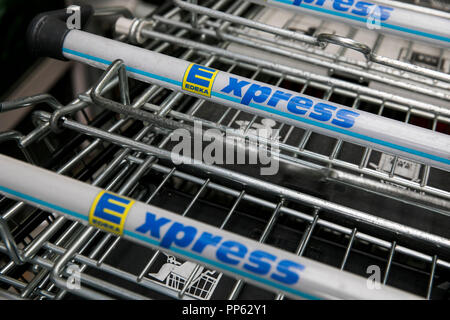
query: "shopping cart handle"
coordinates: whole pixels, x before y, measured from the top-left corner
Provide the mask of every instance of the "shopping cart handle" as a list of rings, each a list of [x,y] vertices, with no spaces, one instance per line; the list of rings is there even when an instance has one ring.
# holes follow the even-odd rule
[[[78,30],[69,30],[64,26],[65,34],[60,34],[53,29],[48,32],[59,34],[60,39],[43,40],[42,49],[53,50],[48,55],[58,58],[62,56],[105,70],[116,60],[121,59],[128,76],[149,83],[221,104],[239,110],[294,126],[367,147],[399,156],[444,170],[450,171],[450,139],[448,135],[385,117],[320,99],[237,75],[218,70],[104,37]],[[36,37],[32,41],[39,41]]]
[[[39,14],[31,21],[27,31],[27,41],[28,47],[32,55],[36,57],[46,56],[62,60],[67,60],[62,53],[63,44],[65,37],[70,30],[67,25],[67,22],[72,13],[67,13],[67,9],[60,9],[58,10],[50,11]],[[94,12],[93,7],[89,5],[80,6],[80,22],[81,28],[84,28],[87,22]]]

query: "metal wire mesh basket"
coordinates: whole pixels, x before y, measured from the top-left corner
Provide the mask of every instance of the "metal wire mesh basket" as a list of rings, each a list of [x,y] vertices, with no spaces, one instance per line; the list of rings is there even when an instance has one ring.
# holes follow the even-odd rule
[[[369,266],[379,267],[382,283],[428,299],[448,299],[450,291],[449,219],[450,207],[450,172],[392,154],[282,123],[159,86],[117,76],[123,63],[115,61],[90,90],[65,106],[46,93],[5,103],[4,110],[39,104],[33,114],[35,128],[29,132],[8,131],[0,134],[1,152],[8,154],[7,146],[16,143],[29,163],[213,226],[366,278]],[[176,1],[159,9],[144,19],[122,17],[122,23],[116,25],[114,38],[153,51],[297,92],[445,134],[450,134],[450,51],[344,24],[243,1],[220,0],[192,2]],[[284,290],[261,288],[243,277],[226,275],[209,264],[199,265],[173,252],[155,250],[26,203],[2,197],[0,201],[0,234],[0,297],[33,299],[113,298],[152,299],[284,299]],[[175,165],[167,155],[173,147],[172,134],[176,128],[194,127],[194,122],[223,134],[231,132],[242,139],[258,136],[261,128],[279,148],[280,171],[274,176],[259,176],[260,167],[251,165]],[[100,18],[119,12],[111,9],[94,13]],[[118,98],[122,109],[111,109],[111,102]],[[69,280],[64,284],[54,280],[58,277]],[[153,115],[143,119],[140,110]],[[93,101],[91,92],[101,98]],[[76,279],[82,284],[75,289]]]

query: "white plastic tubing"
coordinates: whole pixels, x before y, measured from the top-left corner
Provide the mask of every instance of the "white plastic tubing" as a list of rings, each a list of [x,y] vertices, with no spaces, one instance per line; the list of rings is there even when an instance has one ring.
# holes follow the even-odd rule
[[[273,6],[296,11],[303,13],[316,15],[323,18],[327,18],[355,25],[361,27],[412,39],[429,42],[441,47],[450,47],[450,13],[419,7],[414,8],[410,5],[393,1],[384,1],[370,0],[366,1],[352,0],[247,0],[255,3],[269,6]]]
[[[206,99],[247,112],[270,118],[298,127],[315,131],[330,136],[391,153],[445,170],[450,172],[450,136],[333,103],[228,73],[217,70],[120,42],[77,30],[72,30],[66,36],[63,46],[63,53],[66,58],[82,62],[105,70],[116,58],[124,61],[129,76],[144,81]]]
[[[391,287],[381,285],[378,289],[369,285],[367,279],[296,255],[211,226],[132,199],[109,192],[87,184],[2,155],[0,155],[0,193],[8,197],[26,202],[41,209],[65,215],[70,219],[75,219],[147,246],[173,252],[174,254],[224,272],[230,275],[244,278],[254,284],[284,293],[291,297],[305,299],[420,299],[418,297]]]

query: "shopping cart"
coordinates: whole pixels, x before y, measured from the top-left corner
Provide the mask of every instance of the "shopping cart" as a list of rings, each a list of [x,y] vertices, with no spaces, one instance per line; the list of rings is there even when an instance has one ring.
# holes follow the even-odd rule
[[[400,156],[293,126],[159,86],[127,78],[121,61],[114,61],[90,91],[80,94],[69,104],[63,105],[50,95],[42,94],[2,104],[5,111],[40,104],[32,115],[35,128],[29,132],[8,131],[0,134],[2,154],[11,154],[14,142],[23,154],[15,156],[34,165],[178,214],[308,259],[367,278],[375,274],[375,282],[429,299],[448,299],[450,290],[449,214],[450,210],[450,172]],[[131,19],[129,14],[115,21],[115,38],[160,53],[297,92],[445,134],[450,134],[449,86],[450,50],[435,48],[410,40],[399,40],[372,30],[356,29],[341,23],[317,19],[244,1],[218,0],[195,3],[176,1],[143,19]],[[138,244],[30,204],[3,197],[0,201],[0,235],[0,296],[21,299],[119,298],[146,299],[284,299],[289,293],[279,288],[261,287],[245,276],[235,276],[211,265],[194,263],[182,255]],[[176,129],[194,127],[195,122],[224,134],[231,133],[245,140],[260,135],[258,129],[270,128],[273,132],[261,138],[273,141],[279,149],[280,172],[273,176],[259,176],[260,166],[238,165],[174,165],[168,155],[174,146],[171,136]],[[98,19],[119,12],[95,10]],[[163,276],[157,276],[165,267],[172,270]],[[176,272],[183,264],[190,272]],[[97,111],[90,117],[85,111],[89,108]],[[370,47],[361,43],[372,38]],[[79,281],[81,285],[75,288],[71,281]]]
[[[219,282],[222,275],[213,270],[206,270],[204,271],[202,267],[199,267],[194,263],[187,261],[182,263],[176,260],[176,258],[172,256],[167,256],[167,263],[162,266],[160,270],[154,274],[149,274],[150,277],[156,278],[162,282],[162,284],[174,290],[180,291],[184,288],[191,295],[198,299],[209,300],[218,282]],[[191,274],[192,278],[189,285],[188,282]]]

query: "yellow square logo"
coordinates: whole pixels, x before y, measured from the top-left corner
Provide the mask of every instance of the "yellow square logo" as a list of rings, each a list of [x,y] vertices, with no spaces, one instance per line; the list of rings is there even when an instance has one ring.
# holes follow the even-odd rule
[[[213,85],[215,78],[219,71],[217,70],[192,63],[189,66],[186,71],[183,79],[182,88],[183,90],[191,92],[208,97],[210,97]]]
[[[97,196],[92,205],[89,216],[89,223],[94,226],[101,229],[118,235],[122,235],[125,222],[128,213],[135,201],[125,197],[106,191],[101,191]]]

